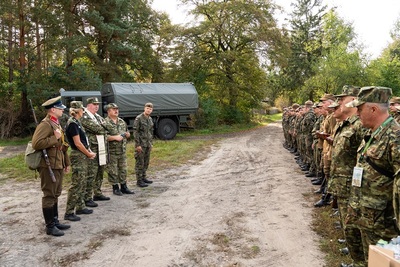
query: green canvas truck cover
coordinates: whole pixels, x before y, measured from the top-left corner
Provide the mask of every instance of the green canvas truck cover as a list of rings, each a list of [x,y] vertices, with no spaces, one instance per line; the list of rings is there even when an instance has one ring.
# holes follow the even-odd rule
[[[113,102],[117,104],[120,112],[120,116],[128,116],[133,114],[137,115],[143,112],[145,103],[149,102],[153,103],[153,111],[152,116],[172,115],[191,114],[195,113],[198,108],[198,94],[193,84],[189,83],[107,83],[103,85],[102,91],[103,101],[109,103]]]

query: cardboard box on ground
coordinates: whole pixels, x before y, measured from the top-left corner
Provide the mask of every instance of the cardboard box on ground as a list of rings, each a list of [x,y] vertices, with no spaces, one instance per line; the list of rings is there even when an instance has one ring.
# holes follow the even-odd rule
[[[369,245],[369,250],[368,267],[400,267],[400,261],[394,259],[394,251],[380,247],[373,245]]]

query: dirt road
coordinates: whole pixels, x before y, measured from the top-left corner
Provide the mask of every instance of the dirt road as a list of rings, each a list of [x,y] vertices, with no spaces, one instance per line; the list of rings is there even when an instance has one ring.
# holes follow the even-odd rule
[[[81,215],[81,222],[71,222],[72,228],[65,231],[65,236],[56,238],[47,236],[43,233],[44,224],[40,210],[41,193],[36,182],[15,186],[9,183],[0,187],[0,266],[134,266],[143,267],[236,266],[259,266],[319,267],[324,265],[318,246],[318,237],[310,228],[312,205],[302,195],[312,190],[309,182],[298,170],[291,154],[282,147],[282,130],[278,122],[265,127],[223,140],[216,144],[205,160],[175,169],[169,169],[157,174],[153,185],[143,190],[133,187],[136,194],[132,196],[112,196],[111,201],[100,202],[92,215]],[[61,215],[65,207],[66,189],[60,200]],[[105,193],[111,196],[111,190],[105,186]]]

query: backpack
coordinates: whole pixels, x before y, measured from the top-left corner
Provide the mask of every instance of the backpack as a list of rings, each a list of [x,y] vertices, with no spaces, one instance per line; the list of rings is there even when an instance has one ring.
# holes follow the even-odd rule
[[[32,147],[32,143],[33,142],[29,141],[26,148],[25,153],[25,162],[29,169],[33,170],[37,170],[40,164],[40,163],[42,156],[42,151],[40,150],[34,150]]]

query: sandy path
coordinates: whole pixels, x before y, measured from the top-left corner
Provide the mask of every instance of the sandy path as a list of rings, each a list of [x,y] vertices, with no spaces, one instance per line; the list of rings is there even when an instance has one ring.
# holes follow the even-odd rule
[[[298,170],[291,155],[282,146],[282,130],[279,124],[272,124],[219,142],[204,161],[176,169],[169,169],[157,174],[156,181],[149,189],[141,190],[135,188],[135,196],[112,197],[112,201],[102,202],[92,215],[82,216],[82,222],[74,222],[64,237],[54,238],[43,235],[43,228],[40,210],[40,192],[32,182],[17,192],[10,183],[1,187],[0,266],[140,266],[168,267],[179,266],[278,266],[301,267],[323,266],[318,245],[318,237],[310,228],[312,205],[302,197],[312,189],[308,181]],[[112,191],[106,187],[106,194],[110,195]],[[65,205],[65,191],[61,203]]]

